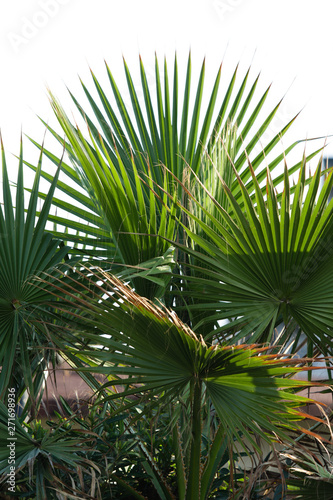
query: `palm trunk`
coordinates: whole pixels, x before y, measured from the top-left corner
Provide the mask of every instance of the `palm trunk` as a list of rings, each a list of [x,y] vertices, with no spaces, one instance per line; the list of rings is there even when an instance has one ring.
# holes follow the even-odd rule
[[[185,500],[200,500],[201,467],[201,429],[202,425],[201,406],[201,400],[202,384],[200,380],[196,380],[194,384],[193,393],[192,431],[192,438],[190,456],[190,462],[187,486]]]

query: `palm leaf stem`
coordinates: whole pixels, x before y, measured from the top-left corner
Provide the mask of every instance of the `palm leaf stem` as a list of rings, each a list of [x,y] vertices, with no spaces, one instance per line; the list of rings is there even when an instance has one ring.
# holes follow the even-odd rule
[[[202,421],[202,406],[201,402],[202,398],[202,382],[198,377],[193,383],[192,396],[193,400],[192,401],[193,406],[192,415],[192,437],[190,453],[190,461],[188,479],[185,500],[200,500],[200,483],[201,469],[200,465],[201,459],[201,443]]]

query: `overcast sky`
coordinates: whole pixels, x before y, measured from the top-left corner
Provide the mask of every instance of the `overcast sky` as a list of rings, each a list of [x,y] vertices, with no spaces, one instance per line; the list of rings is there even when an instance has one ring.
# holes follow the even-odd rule
[[[262,89],[273,81],[271,99],[274,104],[287,92],[278,120],[281,126],[296,113],[304,108],[293,129],[292,139],[333,134],[332,51],[333,47],[332,26],[333,2],[329,0],[204,0],[120,0],[17,0],[7,2],[0,19],[2,69],[0,83],[0,124],[7,152],[17,152],[21,127],[26,133],[41,141],[43,130],[36,117],[36,113],[49,121],[52,116],[46,94],[46,84],[72,110],[64,85],[82,96],[77,74],[90,84],[89,65],[103,81],[105,58],[118,80],[122,78],[122,54],[138,77],[138,56],[140,52],[149,72],[153,65],[155,50],[161,59],[166,55],[172,66],[173,54],[177,51],[180,63],[185,62],[190,48],[194,67],[198,67],[205,55],[207,63],[207,90],[211,87],[221,60],[227,81],[239,60],[243,73],[251,63],[253,79],[260,70]],[[327,147],[327,153],[333,154],[333,143]]]

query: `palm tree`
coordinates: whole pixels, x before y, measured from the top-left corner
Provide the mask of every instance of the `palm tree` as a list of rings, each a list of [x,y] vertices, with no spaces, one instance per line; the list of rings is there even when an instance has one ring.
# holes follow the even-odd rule
[[[293,429],[300,429],[300,420],[306,415],[298,409],[310,400],[293,393],[310,383],[285,377],[303,369],[299,365],[302,361],[270,353],[270,348],[250,344],[237,346],[206,343],[202,336],[198,336],[170,310],[155,305],[147,299],[139,295],[117,278],[103,271],[95,273],[103,291],[104,301],[99,293],[86,295],[87,284],[75,282],[76,311],[73,315],[73,284],[52,283],[56,291],[61,287],[63,295],[67,294],[67,308],[64,300],[62,307],[66,313],[76,319],[77,325],[72,324],[73,335],[84,336],[91,345],[84,350],[80,344],[70,352],[84,362],[88,371],[103,373],[107,379],[101,390],[121,385],[125,390],[112,390],[103,401],[118,401],[117,412],[129,410],[132,406],[141,407],[141,418],[156,408],[171,407],[175,422],[170,426],[174,433],[174,451],[176,455],[176,470],[177,486],[172,488],[165,482],[158,483],[162,489],[161,498],[167,499],[180,498],[191,500],[208,498],[218,471],[223,452],[238,443],[244,447],[244,439],[249,446],[259,452],[258,438],[271,443],[278,437],[286,443],[294,441],[288,433]],[[202,445],[203,410],[208,403],[214,414],[214,424],[208,434],[209,452],[203,453]],[[38,277],[37,282],[42,286],[49,280]],[[180,428],[182,410],[187,414]],[[151,471],[152,475],[161,480],[156,471]],[[80,309],[84,314],[84,321],[78,313]],[[209,428],[213,423],[205,421]]]
[[[34,332],[48,338],[53,348],[96,389],[93,373],[104,373],[107,382],[98,389],[113,415],[126,411],[126,426],[133,435],[138,425],[165,408],[171,412],[169,427],[177,479],[166,481],[142,438],[137,442],[146,472],[161,499],[179,498],[188,500],[213,498],[220,485],[217,481],[225,455],[232,475],[235,445],[243,445],[249,456],[260,451],[257,440],[290,442],[290,428],[299,428],[300,406],[307,401],[294,393],[310,383],[289,378],[319,355],[331,356],[333,286],[330,279],[332,203],[327,204],[333,176],[329,175],[319,195],[320,163],[312,179],[305,179],[306,163],[316,152],[280,173],[273,175],[297,142],[266,163],[295,117],[266,145],[260,147],[262,138],[280,106],[260,117],[268,90],[256,100],[257,78],[248,89],[248,71],[235,92],[236,69],[221,103],[217,105],[221,74],[220,67],[205,112],[201,115],[205,62],[201,69],[193,107],[190,111],[191,60],[189,56],[182,104],[179,99],[178,66],[175,58],[172,86],[165,61],[163,77],[156,58],[156,104],[152,99],[141,59],[140,66],[144,105],[139,102],[128,66],[124,65],[133,110],[129,113],[110,70],[106,67],[115,106],[92,73],[97,98],[82,84],[94,116],[90,117],[74,96],[73,100],[88,127],[87,138],[78,125],[72,123],[56,98],[50,94],[51,104],[65,136],[46,126],[65,148],[71,166],[33,140],[34,144],[61,170],[62,181],[21,159],[22,162],[52,183],[49,194],[38,193],[37,182],[30,197],[46,200],[35,230],[41,235],[47,220],[55,225],[45,237],[52,241],[58,260],[49,256],[41,266],[31,266],[21,280],[37,297],[25,337],[33,338]],[[20,222],[13,241],[20,241],[24,220],[23,209],[18,200],[15,216]],[[12,224],[11,199],[6,194],[4,223]],[[295,358],[305,334],[309,358]],[[68,218],[50,213],[50,204],[71,214]],[[115,473],[111,478],[125,495],[126,485]],[[55,188],[72,199],[72,204],[54,196]],[[30,385],[38,395],[37,377],[31,372]],[[298,185],[290,187],[290,175],[299,172]],[[35,346],[29,339],[31,353],[40,352],[41,340]],[[237,498],[226,483],[222,483],[228,498]],[[20,174],[16,192],[24,192]],[[15,373],[12,353],[9,374]],[[283,182],[283,192],[275,190]]]
[[[206,338],[217,328],[223,338],[232,343],[250,338],[252,342],[272,342],[278,324],[281,332],[278,342],[297,353],[306,334],[308,356],[319,354],[330,355],[332,318],[329,305],[333,294],[328,271],[332,248],[330,233],[332,205],[326,206],[333,179],[329,176],[318,198],[321,159],[306,196],[306,165],[317,151],[282,172],[273,175],[299,141],[288,147],[267,165],[266,160],[293,122],[295,117],[265,146],[261,146],[262,137],[272,121],[280,103],[269,114],[260,116],[269,89],[257,100],[255,92],[258,79],[247,89],[249,70],[235,91],[236,68],[221,104],[216,105],[221,75],[220,67],[202,121],[200,117],[204,82],[205,61],[202,66],[193,109],[189,108],[191,84],[191,57],[188,58],[183,104],[180,110],[177,58],[174,64],[173,86],[169,81],[167,62],[162,77],[156,57],[156,108],[149,90],[142,61],[140,66],[144,105],[139,102],[130,72],[124,61],[124,66],[133,108],[134,123],[108,66],[107,71],[115,102],[114,106],[92,72],[97,98],[82,84],[95,118],[91,118],[73,95],[73,100],[88,126],[89,142],[79,128],[71,123],[58,101],[50,95],[52,107],[65,135],[65,147],[73,166],[62,163],[61,169],[67,180],[58,183],[59,190],[72,198],[73,204],[53,198],[53,204],[71,214],[71,219],[49,215],[49,220],[65,227],[65,232],[52,233],[72,247],[71,253],[113,272],[131,281],[137,293],[153,300],[159,299],[167,306],[175,309],[182,320]],[[300,171],[297,186],[290,187],[289,176]],[[59,158],[44,149],[44,154],[58,166]],[[56,138],[63,144],[63,138],[48,126]],[[274,190],[283,183],[283,193]],[[45,179],[51,180],[52,176],[43,172]],[[78,188],[68,187],[71,180]],[[76,247],[84,242],[83,248]]]
[[[266,159],[276,148],[296,117],[280,130],[265,147],[261,148],[261,141],[279,108],[280,103],[269,113],[262,112],[269,90],[256,98],[257,78],[248,86],[249,70],[236,90],[236,68],[221,103],[217,104],[221,75],[220,66],[206,109],[201,111],[204,87],[205,61],[202,66],[198,83],[195,90],[195,100],[192,111],[190,107],[191,85],[191,59],[189,55],[182,102],[180,98],[177,57],[175,58],[172,85],[169,78],[168,67],[165,61],[163,78],[156,57],[156,103],[149,91],[142,60],[140,66],[144,105],[139,102],[130,72],[124,61],[124,65],[132,106],[132,114],[126,107],[110,70],[106,67],[115,102],[114,106],[92,72],[97,95],[95,99],[82,82],[83,88],[94,116],[90,117],[74,96],[73,100],[88,127],[88,140],[79,127],[71,123],[58,101],[50,94],[51,104],[65,137],[48,127],[51,132],[66,149],[72,165],[62,162],[63,181],[58,182],[58,190],[72,199],[73,203],[54,198],[53,205],[67,212],[72,217],[49,216],[49,220],[65,227],[66,231],[56,235],[72,244],[85,242],[87,250],[78,252],[81,257],[96,258],[102,266],[101,259],[123,266],[136,266],[162,256],[173,245],[166,240],[185,242],[183,230],[175,226],[174,216],[181,213],[169,213],[168,208],[176,209],[173,199],[186,203],[186,193],[175,180],[193,182],[196,175],[215,196],[216,177],[212,161],[206,161],[206,168],[202,168],[203,158],[216,158],[222,173],[237,198],[241,193],[233,172],[232,163],[248,189],[253,191],[251,174],[247,166],[247,155],[253,156],[251,163],[260,184],[266,178]],[[136,278],[135,290],[153,300],[157,292],[152,280]],[[297,145],[298,140],[269,162],[268,168],[272,172]],[[44,153],[57,166],[60,159],[44,148]],[[301,161],[288,169],[290,175],[300,169]],[[278,174],[273,182],[276,186],[283,181],[283,174]],[[221,148],[221,141],[228,145],[227,156]],[[184,256],[178,252],[175,260],[180,263]],[[52,176],[44,172],[43,176],[50,181]]]

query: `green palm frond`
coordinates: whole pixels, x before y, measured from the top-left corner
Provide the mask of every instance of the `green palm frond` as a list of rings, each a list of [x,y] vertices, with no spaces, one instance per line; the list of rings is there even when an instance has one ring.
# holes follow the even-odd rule
[[[323,500],[332,500],[333,496],[333,479],[330,455],[322,460],[322,457],[308,454],[303,453],[294,455],[290,454],[285,455],[292,464],[288,467],[290,478],[287,479],[287,490],[289,495],[296,500],[308,500],[316,498]]]
[[[54,137],[65,147],[73,166],[63,163],[61,168],[65,181],[58,182],[58,189],[74,200],[74,204],[55,198],[52,203],[69,214],[68,218],[50,214],[49,219],[68,230],[64,234],[54,233],[65,241],[79,244],[85,236],[89,248],[79,250],[82,257],[102,259],[133,266],[160,256],[167,250],[168,244],[163,238],[183,240],[183,232],[177,233],[173,212],[169,215],[164,206],[175,207],[164,191],[168,192],[171,198],[185,201],[183,189],[174,181],[173,176],[181,180],[197,175],[205,185],[215,176],[211,161],[204,170],[201,162],[205,155],[214,158],[221,137],[233,143],[229,149],[231,160],[246,186],[254,186],[247,165],[247,155],[252,156],[252,164],[260,182],[265,177],[267,156],[274,152],[281,138],[293,123],[295,117],[265,145],[261,145],[264,136],[279,108],[280,103],[266,115],[263,108],[269,89],[256,98],[257,78],[249,85],[249,70],[237,85],[237,67],[220,102],[218,96],[222,74],[220,66],[205,108],[203,102],[205,76],[205,60],[202,65],[198,81],[193,87],[191,55],[188,57],[183,94],[180,90],[177,57],[174,62],[173,76],[171,80],[166,60],[162,72],[156,56],[155,63],[156,96],[149,87],[144,64],[140,58],[140,70],[143,102],[139,99],[136,86],[125,60],[124,66],[131,106],[127,105],[108,66],[106,66],[111,93],[104,89],[92,72],[95,96],[82,81],[82,86],[90,108],[88,112],[72,94],[73,101],[88,127],[87,138],[78,126],[72,123],[56,99],[51,94],[51,104],[66,139],[45,124]],[[299,140],[269,162],[269,167],[272,172],[297,145]],[[137,279],[136,290],[152,299],[155,292],[154,288]],[[232,173],[231,188],[237,200],[240,195],[239,186]],[[55,164],[60,163],[54,154],[44,149],[44,154]],[[226,175],[232,171],[231,162],[226,161]],[[299,169],[300,165],[296,164],[288,170],[290,174]],[[53,177],[45,172],[43,176],[49,181]],[[33,140],[37,148],[42,147]]]
[[[137,294],[114,276],[102,271],[99,275],[105,295],[105,300],[101,302],[100,295],[87,297],[83,292],[85,287],[76,282],[76,307],[86,312],[85,319],[86,330],[82,335],[100,348],[89,350],[78,350],[76,354],[82,360],[91,360],[92,366],[87,370],[98,371],[117,378],[109,383],[115,385],[120,383],[119,376],[123,385],[129,387],[128,391],[110,397],[114,399],[129,394],[149,392],[153,395],[163,391],[165,401],[176,398],[198,379],[202,382],[212,400],[226,431],[231,437],[240,429],[247,434],[245,427],[248,423],[251,428],[251,414],[257,423],[264,424],[260,413],[269,415],[271,423],[267,419],[266,428],[273,430],[278,423],[283,424],[290,416],[299,418],[300,414],[291,408],[308,400],[288,392],[291,388],[302,387],[308,383],[281,377],[289,373],[296,373],[300,369],[293,367],[296,361],[267,354],[261,347],[244,345],[236,347],[208,345],[177,317],[175,313],[163,307],[158,306]],[[63,295],[66,291],[69,297],[68,308],[63,301],[62,307],[70,314],[71,300],[73,285],[67,287],[65,283],[61,289]],[[272,401],[281,403],[281,412],[274,414]],[[93,367],[98,359],[104,366]],[[60,280],[58,285],[52,284],[59,292],[61,284]],[[36,282],[36,286],[44,281],[40,277]],[[256,408],[256,418],[250,410]],[[256,430],[266,439],[266,433]],[[161,404],[161,398],[154,403]],[[240,404],[236,403],[239,394]]]
[[[230,342],[234,343],[251,335],[251,342],[273,342],[274,328],[283,321],[286,328],[279,341],[283,344],[290,339],[297,326],[306,334],[310,344],[315,345],[324,354],[331,353],[333,318],[331,308],[333,290],[331,282],[332,244],[331,240],[333,204],[327,202],[333,183],[332,173],[328,176],[319,194],[319,185],[321,170],[321,160],[306,192],[305,168],[307,163],[304,158],[295,190],[291,195],[288,173],[285,169],[283,194],[279,203],[270,175],[267,170],[266,193],[262,190],[250,164],[248,169],[252,174],[253,197],[238,175],[237,180],[241,195],[238,200],[222,177],[218,177],[219,190],[223,191],[224,203],[228,204],[228,211],[199,181],[201,198],[184,186],[191,201],[192,209],[181,206],[191,223],[183,226],[193,244],[189,247],[181,246],[182,251],[187,252],[191,257],[186,278],[188,286],[188,298],[187,309],[195,313],[202,309],[207,316],[203,321],[215,321],[219,325],[212,335],[231,335]],[[200,332],[200,323],[196,323],[195,330]],[[288,324],[295,324],[291,330]]]
[[[40,213],[37,211],[39,182],[42,165],[42,154],[37,169],[32,192],[26,209],[24,203],[23,170],[23,156],[21,147],[15,202],[12,198],[3,146],[2,149],[3,204],[0,208],[0,232],[1,236],[0,257],[0,320],[1,324],[0,343],[0,364],[1,368],[0,379],[1,397],[3,397],[10,382],[19,392],[25,385],[31,392],[31,396],[36,402],[44,380],[43,372],[55,354],[48,350],[49,344],[47,337],[42,337],[33,324],[33,320],[43,317],[39,309],[49,295],[47,285],[38,289],[28,284],[28,278],[53,268],[63,260],[69,250],[45,230],[52,199],[60,169],[56,173],[49,192]]]
[[[203,485],[209,492],[218,462],[218,444],[226,439],[231,443],[237,441],[243,446],[245,441],[258,450],[255,435],[270,443],[279,436],[287,442],[293,440],[289,435],[290,430],[300,428],[300,421],[306,415],[298,409],[309,400],[294,393],[310,383],[293,379],[289,377],[302,369],[295,366],[305,361],[267,353],[267,349],[254,345],[226,346],[206,344],[202,337],[198,336],[171,311],[140,296],[114,276],[101,271],[97,275],[104,293],[87,296],[85,284],[76,283],[73,277],[71,285],[62,283],[60,279],[57,285],[53,282],[55,293],[61,292],[61,297],[68,296],[68,304],[62,299],[62,310],[73,317],[72,329],[89,343],[89,347],[70,348],[72,355],[84,363],[79,371],[104,374],[109,380],[99,389],[104,391],[114,387],[106,400],[122,402],[116,411],[123,411],[144,402],[146,409],[140,411],[140,419],[153,408],[169,404],[173,405],[176,413],[180,399],[184,398],[191,406],[191,442],[188,462],[186,500],[198,498],[202,473]],[[207,470],[201,468],[201,423],[204,398],[209,399],[221,424],[210,451],[211,459],[206,462]],[[41,277],[36,280],[36,287],[45,280]],[[73,308],[73,290],[75,290],[75,312]],[[63,350],[62,344],[58,342],[58,349]]]

